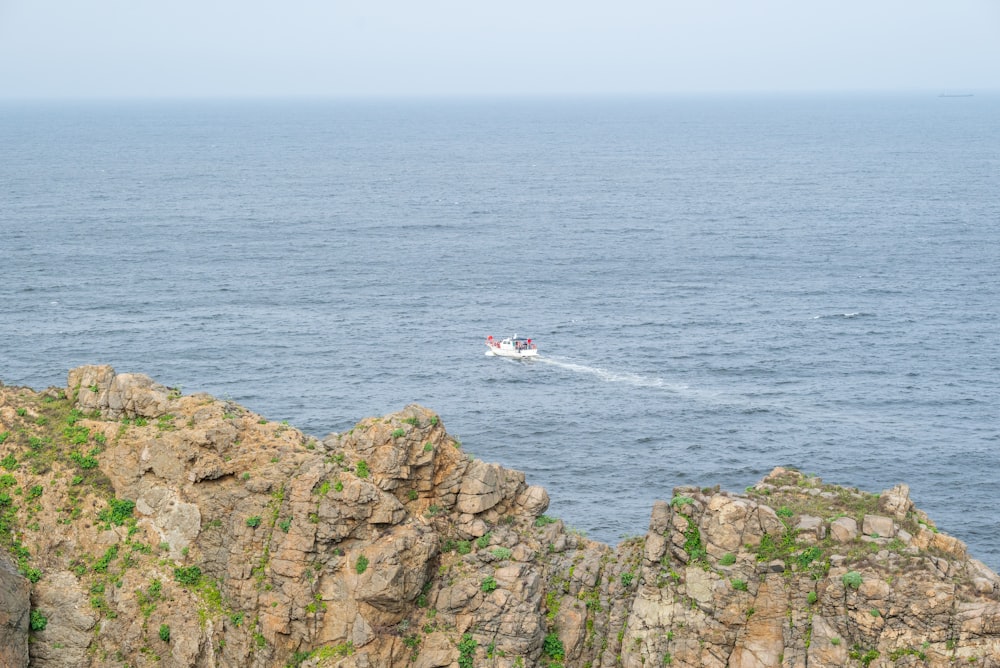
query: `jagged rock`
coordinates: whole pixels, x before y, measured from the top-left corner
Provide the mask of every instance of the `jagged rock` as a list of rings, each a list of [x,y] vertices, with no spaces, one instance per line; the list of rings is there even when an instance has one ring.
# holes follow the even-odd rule
[[[98,620],[98,615],[89,607],[87,594],[71,573],[65,571],[53,573],[35,584],[32,595],[32,608],[38,610],[47,620],[44,630],[37,632],[30,648],[31,666],[35,668],[73,668],[90,663],[86,660],[87,650],[93,639],[91,632]]]
[[[30,603],[30,584],[7,560],[0,556],[0,666],[25,666],[28,661],[28,642]]]
[[[527,485],[522,473],[469,458],[432,412],[415,405],[320,440],[204,394],[183,396],[140,375],[116,373],[109,367],[86,367],[70,372],[65,394],[0,387],[0,457],[12,454],[18,464],[10,474],[24,510],[8,515],[25,569],[32,569],[31,601],[49,620],[33,637],[29,666],[141,665],[348,668],[473,665],[632,668],[653,665],[715,667],[888,665],[921,654],[923,665],[941,668],[972,659],[991,667],[1000,653],[1000,579],[911,504],[905,484],[876,496],[838,488],[789,468],[777,468],[743,495],[707,488],[677,487],[671,500],[654,503],[647,533],[612,548],[589,540],[543,514],[550,500],[542,488]],[[25,646],[25,608],[5,604],[10,568],[0,572],[0,665]]]
[[[908,512],[913,511],[913,504],[909,497],[909,486],[905,484],[899,484],[888,490],[883,491],[878,500],[878,509],[882,512],[887,514],[898,520],[905,518]]]

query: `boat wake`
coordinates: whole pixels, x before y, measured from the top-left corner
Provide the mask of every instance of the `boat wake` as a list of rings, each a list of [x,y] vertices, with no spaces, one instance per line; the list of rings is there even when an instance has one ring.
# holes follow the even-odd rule
[[[640,387],[667,388],[667,384],[660,378],[646,376],[625,372],[618,372],[591,366],[564,361],[548,357],[538,356],[534,361],[554,366],[570,371],[591,374],[604,381],[625,383]]]

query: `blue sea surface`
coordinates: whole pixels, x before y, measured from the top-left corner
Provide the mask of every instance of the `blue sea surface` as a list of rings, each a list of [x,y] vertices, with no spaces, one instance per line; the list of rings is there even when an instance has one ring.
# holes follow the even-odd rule
[[[994,570],[1000,569],[1000,163],[1000,96],[868,95],[517,99],[4,103],[0,108],[0,379],[8,385],[63,386],[70,367],[102,362],[190,392],[207,391],[320,437],[415,402],[431,407],[475,456],[521,470],[552,497],[549,513],[607,543],[645,532],[653,500],[670,498],[675,485],[721,486],[738,492],[781,464],[874,493],[905,481],[916,504]],[[483,338],[516,333],[536,339],[542,358],[523,362],[486,357]]]

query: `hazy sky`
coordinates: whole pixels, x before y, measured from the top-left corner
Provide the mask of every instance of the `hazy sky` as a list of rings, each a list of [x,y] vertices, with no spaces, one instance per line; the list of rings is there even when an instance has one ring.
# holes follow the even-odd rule
[[[941,92],[1000,89],[1000,0],[531,0],[476,1],[472,0],[215,0],[0,0],[0,97],[38,97],[376,95],[639,93],[722,91],[925,90]]]

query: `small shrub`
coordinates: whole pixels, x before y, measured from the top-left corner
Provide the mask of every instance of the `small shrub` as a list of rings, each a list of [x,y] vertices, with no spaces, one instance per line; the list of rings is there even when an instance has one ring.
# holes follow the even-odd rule
[[[845,586],[850,588],[857,589],[859,588],[863,581],[861,574],[855,571],[851,571],[842,575],[842,581]]]
[[[2,459],[0,459],[0,464],[4,469],[11,470],[16,470],[18,467],[17,461],[13,453],[10,453]]]
[[[504,547],[495,547],[490,552],[494,557],[498,559],[503,560],[509,559],[512,555],[512,551],[508,548]]]
[[[30,613],[30,627],[31,631],[41,631],[45,629],[47,625],[47,617],[44,613],[37,609],[32,609]]]
[[[479,549],[484,549],[489,546],[491,538],[491,534],[489,532],[476,539],[476,544]]]
[[[460,668],[473,668],[474,664],[474,656],[477,644],[473,635],[469,633],[464,633],[458,644],[459,654],[458,664]]]
[[[792,510],[787,506],[781,506],[777,511],[776,509],[776,513],[779,517],[786,518],[791,518],[794,514]]]
[[[807,596],[807,602],[811,605],[816,603],[818,599],[818,594],[814,591],[810,591]]]
[[[260,516],[254,516],[246,519],[246,525],[252,528],[256,528],[260,525],[262,520]]]
[[[405,435],[405,430],[401,428],[396,428],[398,429],[393,430],[392,434],[391,434],[394,439],[402,437]]]
[[[291,523],[291,519],[285,519],[278,523],[279,528],[285,533],[288,533],[290,528]]]
[[[471,553],[471,541],[458,541],[456,545],[456,550],[458,554],[462,555],[466,555]]]
[[[82,469],[90,469],[97,468],[99,463],[98,463],[97,459],[90,455],[84,455],[78,451],[72,451],[69,456],[71,460],[75,463]]]
[[[366,570],[369,564],[369,560],[363,555],[359,555],[356,561],[355,569],[358,574],[363,574]]]
[[[132,517],[136,502],[123,499],[111,498],[108,503],[108,507],[98,514],[98,518],[103,521],[114,526],[122,526]]]
[[[498,584],[493,576],[490,576],[483,580],[481,586],[481,590],[486,593],[490,593],[494,591],[498,588]]]
[[[369,468],[367,462],[364,460],[362,460],[357,463],[356,468],[356,473],[358,477],[363,479],[367,478],[370,474]]]
[[[634,579],[635,575],[631,572],[626,572],[621,574],[620,578],[622,586],[626,588],[630,586]]]
[[[747,582],[741,579],[735,578],[731,580],[731,584],[734,590],[741,591],[747,591],[748,587]]]
[[[565,658],[565,649],[563,643],[555,632],[547,634],[543,643],[543,653],[551,659],[559,662]]]
[[[821,556],[822,556],[822,551],[819,547],[813,546],[804,550],[795,557],[795,563],[801,568],[807,568],[810,564]]]
[[[187,585],[194,586],[200,583],[202,574],[200,568],[197,566],[191,566],[189,567],[178,567],[174,569],[174,577],[177,582]]]
[[[732,553],[726,553],[719,559],[719,564],[725,566],[731,565],[735,563],[736,559],[735,555]]]
[[[686,505],[690,505],[694,503],[693,498],[685,496],[676,496],[671,499],[670,505],[676,508],[679,508]]]
[[[165,624],[161,624],[159,631],[159,636],[161,640],[165,642],[169,642],[171,633],[169,625]]]

